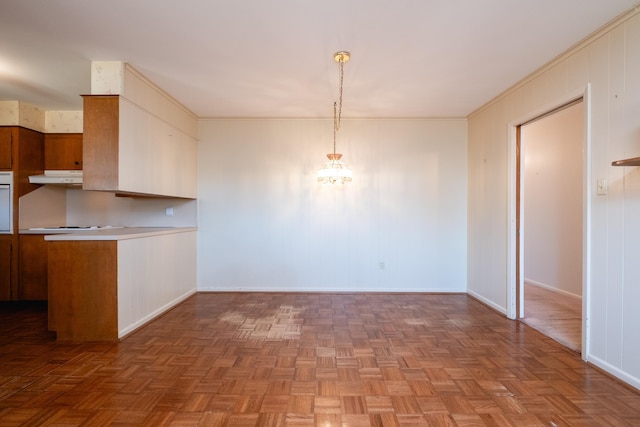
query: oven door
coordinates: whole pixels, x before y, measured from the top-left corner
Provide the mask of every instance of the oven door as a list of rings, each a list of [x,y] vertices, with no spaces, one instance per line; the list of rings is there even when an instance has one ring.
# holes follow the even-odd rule
[[[8,234],[12,233],[13,205],[13,196],[12,192],[13,176],[13,172],[0,172],[0,234]]]
[[[11,186],[8,184],[0,184],[0,233],[11,233],[11,216]]]

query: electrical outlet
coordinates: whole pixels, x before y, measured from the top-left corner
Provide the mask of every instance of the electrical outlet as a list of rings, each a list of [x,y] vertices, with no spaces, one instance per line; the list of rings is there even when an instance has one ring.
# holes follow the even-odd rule
[[[382,261],[380,261],[379,264],[379,270],[385,270],[385,263]]]
[[[165,215],[168,216],[174,216],[174,208],[172,207],[167,207],[165,211]]]

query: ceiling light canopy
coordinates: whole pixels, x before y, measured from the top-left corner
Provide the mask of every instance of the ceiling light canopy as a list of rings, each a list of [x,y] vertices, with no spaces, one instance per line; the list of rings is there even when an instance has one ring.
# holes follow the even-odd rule
[[[339,98],[338,102],[334,102],[334,118],[333,141],[333,152],[326,155],[330,160],[319,169],[317,176],[318,181],[324,184],[334,184],[338,183],[343,184],[352,180],[352,172],[350,168],[341,161],[342,154],[336,152],[336,146],[337,134],[340,128],[342,107],[343,91],[344,63],[350,59],[350,53],[345,51],[339,51],[334,54],[334,59],[339,65]]]

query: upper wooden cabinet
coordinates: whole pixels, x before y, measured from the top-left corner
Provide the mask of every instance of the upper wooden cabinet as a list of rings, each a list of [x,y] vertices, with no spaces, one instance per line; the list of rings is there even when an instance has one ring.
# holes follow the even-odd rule
[[[83,141],[83,135],[80,133],[50,133],[44,135],[44,170],[82,170],[83,166],[83,151],[82,147]]]
[[[85,95],[84,100],[83,157],[83,190],[109,191],[127,194],[166,197],[197,198],[197,144],[195,140],[166,121],[119,95]]]
[[[12,167],[12,133],[11,128],[5,127],[0,127],[0,169],[6,170],[10,170]]]
[[[42,174],[44,169],[44,135],[40,132],[18,126],[0,126],[0,169],[9,170],[14,170],[14,199],[15,209],[17,209],[18,204],[16,199],[38,188],[39,185],[29,183],[28,177],[31,175]]]

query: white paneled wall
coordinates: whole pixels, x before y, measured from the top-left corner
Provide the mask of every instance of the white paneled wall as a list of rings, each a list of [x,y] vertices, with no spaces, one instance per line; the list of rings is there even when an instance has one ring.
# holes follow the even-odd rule
[[[510,269],[510,250],[508,232],[511,222],[509,207],[512,181],[510,127],[523,118],[529,118],[561,103],[590,87],[587,136],[589,134],[587,188],[588,248],[585,280],[590,284],[585,295],[589,320],[588,345],[583,351],[583,357],[635,386],[640,388],[640,337],[637,327],[640,323],[640,312],[636,307],[640,297],[640,221],[640,168],[619,168],[610,166],[613,160],[640,156],[640,27],[640,15],[635,11],[557,60],[521,84],[469,117],[469,213],[468,264],[469,292],[506,311]],[[608,196],[597,196],[595,192],[598,177],[609,181]]]
[[[194,285],[196,281],[196,231],[188,231],[143,238],[126,239],[118,241],[118,286],[117,290],[118,304],[118,336],[121,337],[129,333],[183,300],[195,292]]]
[[[198,290],[374,291],[429,291],[464,292],[466,288],[466,119],[436,120],[344,120],[338,139],[338,151],[344,154],[343,160],[353,169],[354,181],[341,187],[324,186],[316,182],[316,172],[332,148],[332,124],[331,120],[223,119],[200,121],[199,128]]]

